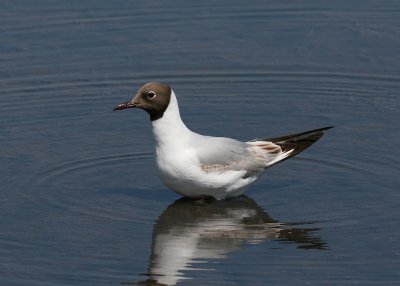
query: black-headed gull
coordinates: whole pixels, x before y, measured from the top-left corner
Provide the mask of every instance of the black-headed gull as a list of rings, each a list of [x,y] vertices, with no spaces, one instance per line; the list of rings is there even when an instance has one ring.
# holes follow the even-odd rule
[[[169,85],[157,82],[150,82],[140,88],[132,100],[119,104],[113,110],[122,110],[128,108],[139,108],[144,110],[149,114],[156,143],[156,158],[159,175],[164,184],[172,190],[184,196],[192,198],[204,198],[211,197],[218,199],[237,196],[243,193],[249,185],[258,179],[265,169],[296,155],[318,140],[330,126],[296,134],[275,138],[260,139],[244,142],[229,138],[205,136],[196,133],[187,128],[180,116],[177,99],[173,90]]]

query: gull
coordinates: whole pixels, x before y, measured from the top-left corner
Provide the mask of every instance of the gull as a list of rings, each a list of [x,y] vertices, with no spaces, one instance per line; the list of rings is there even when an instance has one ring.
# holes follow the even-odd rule
[[[150,82],[141,87],[132,99],[116,106],[113,110],[121,110],[131,108],[140,108],[149,114],[155,141],[156,160],[159,177],[166,186],[173,191],[183,196],[198,199],[213,198],[217,200],[239,196],[270,167],[296,155],[304,150],[319,139],[331,126],[295,134],[274,138],[256,139],[245,142],[223,137],[216,137],[201,135],[190,130],[183,122],[180,115],[177,98],[173,90],[168,84],[157,82]]]

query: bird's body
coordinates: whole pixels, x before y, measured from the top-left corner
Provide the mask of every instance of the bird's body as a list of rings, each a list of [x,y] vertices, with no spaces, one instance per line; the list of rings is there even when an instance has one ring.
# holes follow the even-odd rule
[[[197,198],[211,197],[218,199],[237,196],[243,193],[249,185],[259,178],[265,169],[300,152],[320,138],[328,127],[284,137],[243,142],[228,138],[205,136],[196,133],[187,128],[180,116],[178,104],[174,91],[168,86],[160,83],[148,83],[140,89],[133,100],[119,105],[114,110],[118,110],[133,107],[145,109],[150,115],[156,146],[156,158],[159,175],[164,184],[172,190],[186,197]]]

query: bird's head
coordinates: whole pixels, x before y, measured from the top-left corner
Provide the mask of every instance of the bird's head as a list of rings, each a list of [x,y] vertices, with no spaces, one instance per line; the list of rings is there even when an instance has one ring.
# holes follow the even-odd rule
[[[172,90],[170,86],[166,84],[157,82],[151,82],[146,84],[139,89],[135,95],[132,100],[122,103],[116,106],[113,110],[121,110],[129,108],[139,108],[145,110],[150,116],[150,120],[153,121],[158,119],[162,117],[169,104]]]

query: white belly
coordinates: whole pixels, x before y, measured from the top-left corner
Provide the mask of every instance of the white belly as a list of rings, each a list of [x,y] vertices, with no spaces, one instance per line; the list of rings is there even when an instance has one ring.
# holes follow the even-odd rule
[[[157,165],[160,178],[167,187],[174,191],[186,197],[195,198],[213,197],[216,199],[220,199],[228,197],[237,196],[243,193],[249,185],[257,179],[259,174],[248,177],[245,176],[246,172],[242,171],[229,170],[224,172],[204,172],[201,168],[196,156],[195,152],[188,150],[183,153],[175,153],[170,151],[167,153],[162,150],[157,148],[156,152],[157,156]]]

